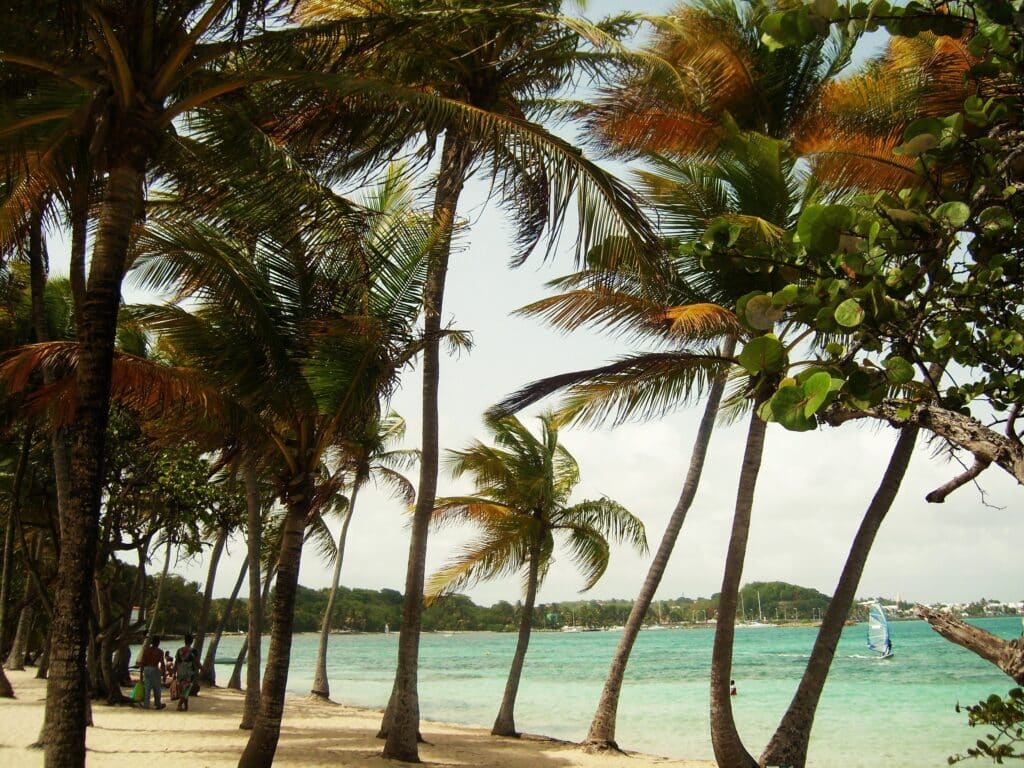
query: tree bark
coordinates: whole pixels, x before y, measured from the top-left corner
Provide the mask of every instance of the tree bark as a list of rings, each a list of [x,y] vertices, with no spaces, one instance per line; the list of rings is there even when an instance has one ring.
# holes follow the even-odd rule
[[[228,531],[226,525],[221,525],[218,529],[217,536],[211,553],[200,616],[196,629],[194,647],[196,651],[197,658],[202,658],[203,649],[209,618],[210,609],[217,571],[228,535]]]
[[[521,615],[517,644],[499,711],[491,731],[492,735],[501,736],[518,737],[519,735],[515,728],[514,709],[523,666],[528,648],[532,626],[533,613],[538,585],[540,561],[539,547],[531,547],[526,594]]]
[[[822,415],[825,422],[837,426],[851,420],[867,418],[885,421],[896,427],[917,426],[948,440],[952,445],[972,453],[983,465],[996,464],[1019,482],[1024,484],[1024,444],[1008,436],[986,426],[971,417],[928,403],[918,404],[903,412],[903,403],[887,401],[875,407],[861,411],[847,410],[836,404],[825,409]],[[949,489],[943,493],[932,496],[926,500],[940,503],[946,499]]]
[[[34,336],[37,342],[50,341],[50,334],[46,318],[45,301],[45,290],[48,278],[48,265],[46,257],[41,214],[33,214],[30,225],[29,244],[31,311]],[[70,468],[70,458],[63,430],[51,424],[49,432],[54,471],[54,480],[57,493],[58,517],[61,534],[65,529],[64,514],[71,491]],[[48,385],[53,384],[54,376],[47,369],[43,371],[43,384]],[[75,299],[76,327],[80,319],[78,306],[79,300]]]
[[[349,527],[358,493],[358,484],[354,484],[348,510],[339,535],[337,546],[337,552],[333,570],[332,585],[322,623],[314,681],[311,692],[312,696],[328,701],[330,700],[330,692],[329,679],[327,673],[327,653],[331,622],[333,615],[337,592],[340,581],[340,575]]]
[[[169,539],[166,545],[165,559],[160,578],[158,583],[153,605],[150,614],[145,646],[148,647],[150,640],[154,634],[156,626],[156,622],[161,602],[164,584],[168,574],[172,551],[173,541]]]
[[[380,735],[386,737],[383,757],[418,763],[419,712],[418,691],[418,654],[422,615],[428,529],[436,497],[439,445],[438,402],[439,398],[440,352],[439,345],[445,284],[451,247],[452,232],[459,199],[472,162],[473,153],[471,143],[450,129],[445,135],[441,159],[441,171],[433,205],[433,219],[437,233],[437,243],[430,249],[424,295],[424,333],[422,397],[422,438],[419,483],[411,530],[404,599],[394,686],[383,720]]]
[[[76,371],[76,403],[71,455],[71,488],[62,528],[75,534],[63,536],[58,568],[51,633],[51,663],[48,678],[46,716],[47,730],[45,768],[81,768],[85,761],[87,675],[86,670],[86,647],[89,605],[95,565],[106,433],[109,411],[110,377],[120,297],[120,288],[126,266],[130,232],[141,208],[144,161],[117,163],[109,167],[92,256],[88,288],[79,329],[79,361]]]
[[[256,664],[255,669],[248,667],[249,659],[250,640],[248,635],[243,643],[247,667],[246,696],[242,721],[239,727],[244,730],[251,730],[254,726],[260,703],[260,688],[261,680],[259,667],[262,639],[262,624],[260,624],[260,633],[256,635],[257,648]],[[271,567],[264,581],[259,604],[260,617],[265,616],[269,595],[275,572],[274,567]],[[240,668],[241,660],[236,660],[236,669]],[[240,688],[240,682],[235,684]],[[254,694],[250,697],[250,691]]]
[[[115,648],[117,635],[116,626],[121,619],[114,619],[111,607],[111,600],[108,587],[97,577],[95,585],[100,633],[98,656],[99,668],[105,691],[106,700],[108,704],[114,705],[122,703],[125,699],[120,688],[120,680],[113,663],[113,653]]]
[[[215,666],[217,650],[225,627],[231,616],[240,590],[247,573],[249,564],[246,558],[241,567],[237,579],[225,608],[224,614],[219,621],[212,641],[207,650],[203,663],[200,677],[203,682],[211,686],[216,686],[216,673]]]
[[[19,614],[19,618],[11,648],[6,660],[5,667],[9,670],[22,672],[25,668],[24,660],[28,647],[29,637],[34,623],[35,611],[32,602],[26,602]]]
[[[697,492],[727,376],[722,375],[713,382],[697,432],[688,470],[681,493],[640,591],[633,605],[615,652],[584,746],[590,750],[619,749],[615,739],[617,712],[624,676],[631,652],[669,561],[680,531]],[[723,345],[722,357],[731,357],[735,350],[735,339],[730,339]]]
[[[260,703],[260,675],[263,607],[272,577],[273,568],[267,569],[265,591],[261,593],[260,575],[261,569],[262,512],[260,502],[257,471],[253,461],[245,463],[245,484],[246,490],[249,575],[249,620],[247,632],[247,659],[245,704],[240,728],[248,730],[253,727]]]
[[[248,652],[248,637],[246,636],[236,657],[232,673],[226,687],[231,690],[242,690],[241,679],[241,670],[246,660]]]
[[[71,232],[69,278],[73,303],[74,319],[76,328],[81,327],[84,320],[83,316],[86,293],[85,268],[89,212],[89,197],[90,175],[85,169],[88,159],[84,155],[80,161],[73,184],[70,203]]]
[[[289,488],[288,509],[278,562],[268,658],[261,693],[260,705],[251,734],[239,762],[239,768],[268,768],[272,766],[279,737],[289,667],[295,604],[302,551],[303,537],[313,491],[311,479],[307,474]]]
[[[833,596],[826,611],[802,679],[788,709],[760,758],[760,765],[804,768],[815,714],[840,637],[876,535],[895,499],[912,456],[918,432],[916,427],[907,427],[901,430],[886,470],[856,534]]]
[[[38,679],[46,679],[48,674],[50,650],[50,640],[48,634],[44,640],[44,645],[37,664],[37,669],[35,677]]]
[[[12,484],[11,499],[4,531],[4,544],[2,570],[0,577],[0,659],[6,647],[8,616],[7,608],[10,595],[10,588],[13,571],[15,526],[20,524],[20,512],[23,482],[28,463],[32,437],[32,427],[26,427]],[[13,698],[15,693],[0,664],[0,698]],[[27,551],[23,555],[29,557]]]
[[[997,667],[1009,676],[1019,685],[1024,685],[1024,637],[1008,641],[998,637],[978,627],[966,623],[950,613],[938,611],[918,604],[915,608],[916,614],[929,623],[934,630],[948,640],[974,653]]]
[[[711,678],[711,732],[714,754],[720,768],[756,768],[757,763],[744,747],[737,730],[731,706],[730,683],[737,606],[757,477],[760,469],[767,424],[756,413],[762,400],[756,399],[751,413],[745,449],[738,486],[733,522],[720,595],[712,657]]]

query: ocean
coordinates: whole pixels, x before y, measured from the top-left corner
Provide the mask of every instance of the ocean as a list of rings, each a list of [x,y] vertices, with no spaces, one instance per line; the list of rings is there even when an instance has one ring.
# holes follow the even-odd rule
[[[937,768],[982,737],[954,708],[957,703],[972,704],[994,692],[1004,694],[1015,684],[998,669],[937,635],[924,621],[892,622],[895,656],[885,661],[870,657],[866,649],[864,624],[845,628],[817,714],[807,764],[820,768],[892,765],[904,768]],[[624,749],[690,759],[712,759],[708,711],[708,685],[713,628],[644,630],[638,638],[628,668],[618,715],[617,741]],[[518,730],[578,741],[584,738],[620,632],[602,631],[570,633],[537,632],[533,634],[516,705],[516,723]],[[430,633],[422,637],[420,660],[420,715],[431,720],[490,727],[499,704],[516,639],[515,633]],[[817,631],[812,628],[737,628],[733,673],[739,693],[732,701],[738,726],[748,750],[757,757],[786,709],[801,675]],[[397,649],[397,634],[332,635],[328,654],[332,699],[357,706],[383,708],[390,693]],[[288,689],[298,695],[309,694],[318,640],[315,635],[295,635]],[[1021,618],[978,619],[978,625],[1007,639],[1021,635]],[[241,637],[224,637],[218,658],[234,657],[241,644]],[[230,677],[230,665],[217,665],[221,685]]]

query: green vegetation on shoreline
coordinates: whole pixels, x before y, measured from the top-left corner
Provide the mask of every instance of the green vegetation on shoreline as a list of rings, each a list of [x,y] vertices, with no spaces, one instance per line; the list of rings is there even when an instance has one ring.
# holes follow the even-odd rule
[[[791,626],[817,623],[831,598],[813,589],[782,582],[752,582],[741,589],[747,621],[758,621],[757,598],[760,592],[763,621]],[[502,600],[489,606],[478,605],[465,595],[457,594],[439,598],[424,611],[424,631],[480,631],[511,632],[517,630],[521,604]],[[401,622],[402,594],[392,589],[372,590],[340,586],[331,625],[334,632],[369,632],[398,631]],[[535,607],[533,625],[534,630],[560,630],[574,625],[582,629],[620,627],[628,615],[633,601],[613,599],[544,602]],[[172,574],[166,579],[164,601],[157,629],[162,634],[182,633],[192,628],[188,622],[198,615],[202,599],[199,585]],[[648,625],[699,626],[714,619],[718,604],[718,594],[708,597],[682,597],[654,601],[644,621]],[[319,631],[330,588],[314,589],[299,585],[296,601],[295,633]],[[225,626],[228,631],[245,631],[248,603],[238,599]],[[228,602],[225,597],[212,602],[211,614],[219,623]],[[848,620],[863,621],[866,617],[866,609],[855,602]],[[910,611],[911,603],[900,601],[898,609]],[[982,611],[967,611],[972,616],[993,615]],[[984,601],[970,603],[970,608],[982,606]],[[264,616],[264,629],[269,631],[269,619]],[[896,605],[896,600],[882,599],[885,603]]]

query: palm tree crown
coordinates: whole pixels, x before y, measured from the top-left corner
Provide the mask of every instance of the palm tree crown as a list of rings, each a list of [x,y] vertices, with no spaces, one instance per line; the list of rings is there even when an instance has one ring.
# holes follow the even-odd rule
[[[553,561],[556,534],[564,534],[569,555],[585,576],[584,591],[597,583],[609,563],[608,539],[627,542],[641,552],[647,551],[643,523],[618,503],[606,498],[569,504],[570,497],[581,476],[576,460],[558,440],[558,422],[551,414],[541,415],[542,435],[538,438],[513,416],[487,422],[496,444],[490,447],[478,441],[465,450],[449,452],[449,465],[454,476],[470,475],[476,486],[476,496],[438,498],[433,518],[436,526],[467,521],[479,527],[482,535],[428,581],[428,594],[433,596],[469,586],[478,581],[523,571],[533,558],[539,558],[540,582]]]

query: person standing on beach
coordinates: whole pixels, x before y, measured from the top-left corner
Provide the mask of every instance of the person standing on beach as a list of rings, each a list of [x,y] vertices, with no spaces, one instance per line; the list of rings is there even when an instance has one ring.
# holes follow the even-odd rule
[[[150,693],[152,693],[155,709],[164,709],[166,705],[161,704],[162,678],[165,673],[164,656],[159,647],[160,641],[159,636],[152,636],[148,646],[143,649],[139,656],[138,663],[141,668],[141,676],[143,684],[143,708],[150,709]]]
[[[179,689],[178,711],[188,711],[189,696],[198,681],[200,666],[198,655],[192,646],[193,636],[187,633],[184,637],[184,645],[176,652],[174,661],[175,671],[175,676]]]

